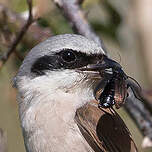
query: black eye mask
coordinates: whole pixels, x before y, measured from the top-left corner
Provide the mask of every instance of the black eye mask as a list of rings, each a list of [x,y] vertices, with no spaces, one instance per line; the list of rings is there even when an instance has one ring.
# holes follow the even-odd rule
[[[52,56],[48,56],[46,55],[41,57],[36,60],[32,66],[31,71],[33,73],[40,76],[45,74],[45,71],[51,70],[51,71],[55,70],[64,69],[74,69],[86,66],[89,64],[91,64],[96,62],[104,55],[100,54],[91,54],[89,55],[85,53],[80,52],[70,49],[64,49],[57,53],[50,55]]]

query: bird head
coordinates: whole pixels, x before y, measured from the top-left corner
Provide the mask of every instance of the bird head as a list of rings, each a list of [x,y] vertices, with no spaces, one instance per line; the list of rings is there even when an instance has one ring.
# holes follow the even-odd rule
[[[81,106],[88,101],[94,99],[93,92],[94,87],[101,77],[98,70],[86,70],[87,68],[97,64],[102,61],[104,53],[102,48],[92,41],[82,36],[73,34],[63,34],[65,35],[60,35],[52,37],[41,43],[32,49],[28,54],[24,60],[20,68],[18,73],[14,79],[14,85],[18,88],[19,96],[19,103],[24,102],[24,107],[27,107],[35,102],[42,102],[48,100],[52,102],[59,101],[65,99],[68,101],[72,101],[75,107],[77,108]]]

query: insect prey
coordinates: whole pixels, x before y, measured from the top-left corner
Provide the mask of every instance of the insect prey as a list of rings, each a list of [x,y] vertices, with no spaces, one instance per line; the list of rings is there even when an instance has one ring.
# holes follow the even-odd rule
[[[115,105],[115,106],[117,109],[121,107],[125,102],[127,98],[129,95],[128,88],[132,88],[131,89],[135,97],[136,98],[142,101],[143,99],[141,92],[141,88],[137,81],[130,77],[126,75],[122,68],[120,64],[113,60],[108,58],[107,56],[104,56],[104,64],[103,66],[105,67],[104,70],[101,70],[100,73],[102,80],[99,82],[94,91],[94,95],[97,101],[98,99],[99,103],[99,108],[109,108]]]

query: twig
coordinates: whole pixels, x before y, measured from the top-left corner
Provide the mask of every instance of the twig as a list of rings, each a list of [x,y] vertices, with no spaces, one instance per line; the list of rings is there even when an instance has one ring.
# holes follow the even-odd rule
[[[136,124],[142,133],[144,137],[143,144],[142,142],[142,147],[147,147],[149,146],[147,145],[152,146],[152,118],[151,114],[146,108],[143,103],[136,99],[133,95],[133,92],[127,99],[127,101],[125,105],[125,109],[130,115],[134,120]],[[147,140],[148,138],[148,142],[147,144]]]
[[[4,55],[0,57],[0,71],[1,69],[6,62],[10,56],[14,51],[21,40],[28,29],[33,22],[35,22],[36,19],[33,19],[32,10],[32,0],[27,0],[27,2],[29,10],[29,15],[28,19],[26,23],[22,28],[15,40],[13,42],[10,48]]]
[[[24,60],[24,57],[20,55],[17,51],[18,50],[14,50],[14,53],[19,60],[22,61]]]
[[[79,4],[83,1],[77,0],[54,0],[54,1],[58,7],[62,10],[65,17],[69,20],[72,25],[73,29],[76,33],[78,33],[94,41],[102,47],[105,52],[106,54],[107,52],[102,41],[101,40],[95,33],[91,27],[88,23],[82,10],[81,11]]]
[[[15,27],[15,34],[14,32],[9,36],[11,40],[12,41],[8,43],[10,44],[4,44],[5,47],[9,48],[13,42],[14,38],[14,35],[17,35],[17,33],[16,29],[21,29],[27,21],[28,17],[27,17],[25,21],[25,17],[21,14],[16,13],[4,6],[5,5],[0,4],[0,14],[5,14],[5,16],[1,18],[0,17],[0,21],[2,24],[5,20],[6,22],[6,24],[10,24],[14,26],[12,27]],[[25,37],[24,38],[24,42],[27,45],[31,46],[31,41],[35,43],[39,43],[43,41],[52,35],[50,28],[44,28],[40,26],[37,24],[31,24],[31,25],[26,33]],[[6,35],[5,31],[2,30],[6,30],[4,25],[3,29],[1,29],[3,33],[2,32],[2,36],[4,33],[4,38],[8,38],[8,35]],[[8,31],[12,31],[11,30],[8,26]],[[6,39],[4,42],[6,41],[8,42]],[[7,17],[7,22],[6,20]]]

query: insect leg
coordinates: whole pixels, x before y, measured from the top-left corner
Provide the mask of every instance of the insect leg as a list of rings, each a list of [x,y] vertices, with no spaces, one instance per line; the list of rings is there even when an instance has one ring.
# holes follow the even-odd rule
[[[104,88],[105,88],[107,84],[110,80],[112,76],[113,75],[105,74],[103,77],[103,78],[98,84],[94,90],[94,96],[96,100],[98,100],[104,90]]]
[[[135,97],[136,98],[141,101],[144,101],[145,99],[142,93],[142,91],[140,87],[135,83],[131,80],[127,79],[129,80],[126,80],[128,87],[130,87]]]

